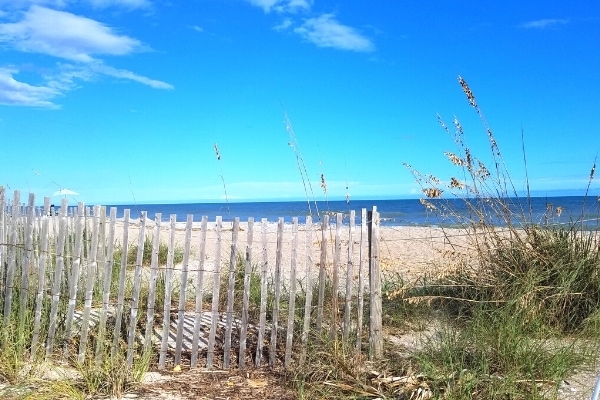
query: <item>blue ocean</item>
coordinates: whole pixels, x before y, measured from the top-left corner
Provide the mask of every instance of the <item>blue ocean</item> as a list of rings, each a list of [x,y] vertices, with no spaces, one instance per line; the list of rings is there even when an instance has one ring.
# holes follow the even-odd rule
[[[375,206],[380,214],[382,226],[451,226],[459,223],[457,215],[476,220],[471,206],[461,199],[429,199],[430,207],[426,207],[417,199],[401,199],[399,200],[364,200],[317,202],[298,201],[270,202],[191,203],[187,204],[140,204],[116,205],[118,217],[122,217],[124,209],[129,209],[133,218],[138,218],[141,211],[146,211],[149,218],[155,219],[155,213],[161,213],[162,221],[168,221],[171,214],[175,214],[178,221],[185,221],[188,214],[192,214],[195,221],[199,221],[202,216],[207,216],[209,220],[214,220],[216,216],[221,216],[224,221],[230,221],[237,217],[244,221],[251,217],[258,221],[265,217],[269,222],[277,222],[281,216],[287,224],[291,222],[293,217],[298,217],[299,222],[303,223],[307,215],[312,215],[314,221],[318,221],[325,214],[344,213],[344,223],[347,223],[350,210],[354,210],[359,224],[362,209],[372,210]],[[595,197],[569,196],[558,197],[509,198],[503,202],[509,206],[509,210],[500,210],[491,203],[483,202],[473,205],[490,217],[486,220],[495,224],[504,224],[503,219],[496,216],[509,211],[514,216],[513,222],[518,224],[524,222],[566,224],[583,221],[588,226],[599,225],[600,219],[599,200]]]

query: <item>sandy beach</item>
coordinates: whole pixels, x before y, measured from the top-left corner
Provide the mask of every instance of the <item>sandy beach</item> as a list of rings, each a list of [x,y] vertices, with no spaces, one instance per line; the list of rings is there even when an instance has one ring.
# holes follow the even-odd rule
[[[332,276],[335,264],[339,266],[340,288],[344,288],[348,269],[352,268],[353,281],[357,284],[361,267],[365,286],[368,281],[368,235],[357,225],[353,229],[343,224],[338,231],[335,225],[329,225],[323,234],[320,224],[305,225],[299,223],[296,234],[292,224],[283,224],[281,243],[278,249],[278,223],[254,222],[252,230],[247,222],[240,222],[236,238],[233,229],[233,222],[222,222],[220,238],[217,232],[215,221],[209,221],[204,234],[200,222],[193,222],[188,232],[185,222],[175,222],[173,232],[175,247],[184,252],[189,242],[188,278],[192,284],[197,281],[199,270],[204,271],[205,288],[210,287],[216,259],[220,259],[221,272],[229,268],[232,249],[243,258],[249,248],[253,267],[258,273],[265,263],[269,277],[273,276],[279,258],[284,282],[289,282],[293,257],[296,265],[296,278],[302,285],[309,270],[313,279],[318,276],[322,255],[322,248],[326,249],[325,267],[328,275]],[[457,229],[444,229],[433,227],[384,226],[379,228],[379,261],[383,275],[398,274],[407,282],[413,281],[424,274],[436,274],[451,266],[453,253],[464,251],[466,245],[464,231]],[[161,243],[169,244],[171,238],[171,227],[169,222],[161,222],[159,229],[154,221],[147,220],[143,237],[153,237],[158,230]],[[135,245],[140,239],[140,219],[130,221],[127,242]],[[123,243],[123,221],[116,223],[115,240],[119,243]],[[177,263],[175,269],[179,276],[184,267],[183,263]],[[201,261],[200,253],[204,239],[204,256]],[[165,265],[158,268],[165,269]]]

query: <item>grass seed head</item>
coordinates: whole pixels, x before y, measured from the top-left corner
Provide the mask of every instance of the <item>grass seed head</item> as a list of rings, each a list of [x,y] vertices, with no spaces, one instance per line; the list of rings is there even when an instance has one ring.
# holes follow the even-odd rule
[[[443,191],[441,189],[437,188],[425,188],[427,189],[422,189],[422,191],[428,199],[429,198],[441,198],[442,194]]]
[[[460,181],[453,177],[451,177],[451,180],[450,187],[456,189],[461,189],[461,190],[465,187],[464,183],[460,182]]]
[[[467,97],[471,106],[475,108],[478,112],[478,108],[474,95],[470,89],[466,81],[459,75],[458,80],[460,84],[463,91]]]
[[[443,152],[452,163],[453,164],[459,166],[464,166],[466,163],[463,159],[459,157],[455,154],[451,152]]]
[[[456,117],[454,117],[453,124],[455,125],[456,135],[460,136],[464,135],[464,132],[462,126]]]
[[[437,208],[435,205],[428,201],[424,199],[421,199],[419,200],[422,205],[426,207],[427,210],[437,210]]]
[[[477,160],[478,164],[478,170],[476,171],[476,175],[477,175],[479,179],[484,180],[488,178],[491,175],[489,171],[486,167],[481,161]]]

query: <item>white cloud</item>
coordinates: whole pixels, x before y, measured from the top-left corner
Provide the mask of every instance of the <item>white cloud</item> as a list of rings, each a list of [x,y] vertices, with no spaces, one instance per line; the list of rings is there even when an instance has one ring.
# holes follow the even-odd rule
[[[302,26],[294,29],[294,32],[320,47],[327,47],[362,52],[369,52],[374,50],[374,46],[370,40],[361,34],[355,29],[349,26],[343,25],[336,20],[333,14],[324,14],[316,18],[307,19]]]
[[[279,2],[274,8],[276,12],[283,13],[295,13],[299,11],[307,11],[311,9],[312,5],[312,0],[286,0],[288,1]]]
[[[58,106],[51,101],[56,97],[61,95],[61,92],[55,88],[48,86],[35,86],[15,80],[13,76],[19,72],[17,69],[0,68],[0,104],[19,106],[29,106],[51,108],[58,108]]]
[[[117,69],[103,64],[93,65],[92,70],[100,73],[104,75],[115,77],[117,78],[130,80],[158,89],[175,89],[172,85],[165,82],[160,81],[148,78],[127,70]]]
[[[0,0],[0,6],[9,9],[22,9],[27,8],[33,5],[49,6],[56,8],[62,8],[66,7],[69,0]]]
[[[311,0],[245,0],[255,6],[262,8],[264,12],[268,13],[273,10],[279,13],[292,13],[296,12],[300,10],[308,10],[311,8],[313,1]]]
[[[65,64],[59,65],[59,72],[53,75],[44,76],[45,84],[37,86],[18,81],[14,77],[19,71],[13,68],[0,68],[0,105],[27,106],[47,108],[61,108],[53,100],[58,97],[64,96],[67,92],[78,88],[81,81],[91,81],[102,76],[110,76],[115,78],[133,81],[157,89],[175,89],[172,85],[165,82],[152,79],[127,70],[114,68],[106,65],[101,62],[77,65]]]
[[[114,55],[124,55],[138,50],[142,47],[139,41],[124,35],[118,35],[112,29],[97,21],[62,11],[58,11],[38,6],[32,6],[19,22],[0,24],[0,41],[10,44],[15,48],[24,52],[41,53],[64,59],[82,62],[89,62],[94,61],[93,55],[97,54]]]
[[[66,8],[69,4],[86,3],[96,8],[119,7],[129,9],[149,8],[151,4],[150,0],[86,0],[82,1],[74,0],[0,0],[0,6],[12,9],[24,9],[33,5],[44,6],[55,8]]]
[[[51,67],[35,68],[44,80],[44,85],[37,86],[16,80],[13,76],[19,71],[15,68],[0,68],[0,104],[24,106],[59,108],[52,100],[78,87],[80,83],[106,76],[132,81],[157,89],[173,89],[173,86],[165,82],[146,77],[125,69],[117,69],[108,65],[99,57],[107,55],[112,56],[121,56],[144,50],[142,43],[136,39],[120,34],[110,27],[97,21],[64,11],[54,10],[33,4],[28,10],[17,14],[16,22],[0,23],[0,44],[25,53],[38,53],[69,61],[72,63],[59,63]],[[111,2],[139,4],[139,0],[123,0]]]
[[[135,9],[143,8],[147,8],[151,6],[150,1],[146,0],[88,0],[93,6],[99,8],[104,8],[112,6],[120,6],[124,8]]]
[[[270,12],[271,8],[281,0],[247,0],[249,3],[255,6],[262,8],[266,12]]]
[[[277,31],[281,31],[286,30],[293,25],[292,19],[286,18],[279,24],[273,27],[273,29]]]
[[[193,25],[195,26],[190,27],[194,30],[198,32],[203,32],[204,30],[203,28],[197,25]]]
[[[521,25],[522,28],[533,29],[543,29],[557,26],[567,24],[569,21],[565,19],[541,19],[539,20],[530,21],[522,24]]]

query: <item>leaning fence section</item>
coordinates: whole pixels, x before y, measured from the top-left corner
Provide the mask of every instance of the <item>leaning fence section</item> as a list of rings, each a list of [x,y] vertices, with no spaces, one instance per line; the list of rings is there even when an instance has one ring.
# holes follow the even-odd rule
[[[27,204],[23,206],[18,190],[9,201],[4,188],[0,187],[0,308],[3,312],[1,326],[29,343],[30,357],[44,357],[100,363],[107,357],[119,357],[131,367],[137,357],[154,357],[159,368],[187,364],[191,367],[226,368],[251,365],[289,366],[305,362],[307,349],[315,340],[349,340],[357,351],[364,351],[376,358],[382,354],[381,309],[381,281],[378,262],[379,219],[377,210],[361,210],[359,224],[355,212],[307,217],[302,224],[295,218],[287,224],[281,217],[276,223],[261,219],[223,221],[221,216],[210,222],[205,216],[196,222],[190,214],[184,222],[171,215],[166,223],[159,213],[151,220],[144,211],[134,220],[126,208],[119,219],[115,208],[77,206],[70,209],[64,199],[58,215],[54,215],[47,197],[43,207],[35,207],[35,195],[29,195]]]

